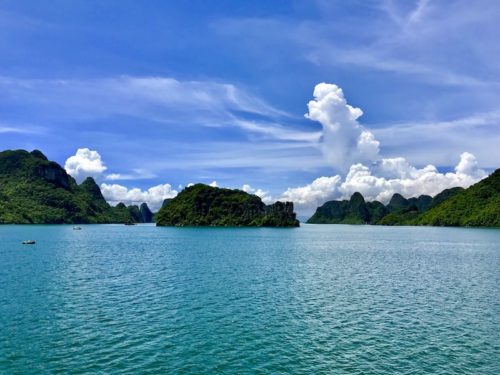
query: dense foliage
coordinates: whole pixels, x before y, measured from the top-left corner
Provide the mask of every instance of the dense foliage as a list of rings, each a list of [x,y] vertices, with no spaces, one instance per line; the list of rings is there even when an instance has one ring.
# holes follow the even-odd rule
[[[422,215],[416,220],[416,224],[423,225],[448,226],[477,226],[500,227],[500,169],[497,169],[491,176],[464,190],[460,191],[429,210]]]
[[[121,207],[111,207],[105,200],[98,186],[92,178],[88,178],[80,185],[60,166],[56,163],[50,161],[39,151],[28,152],[23,150],[8,150],[0,153],[0,223],[14,223],[18,224],[41,223],[113,223],[140,222],[141,220],[134,216],[135,210]]]
[[[158,213],[156,219],[157,225],[164,226],[262,226],[281,227],[298,226],[299,224],[293,212],[293,204],[289,202],[285,203],[278,202],[267,207],[258,196],[249,194],[244,191],[212,187],[202,184],[196,184],[185,189],[175,198],[167,202],[163,206]]]
[[[399,194],[394,194],[389,203],[385,207],[382,203],[375,201],[366,203],[360,193],[355,193],[349,201],[330,201],[317,208],[315,214],[309,219],[307,223],[324,224],[366,224],[389,225],[426,225],[449,226],[500,226],[500,170],[497,170],[489,177],[466,189],[458,187],[444,190],[433,198],[426,195],[407,199]]]

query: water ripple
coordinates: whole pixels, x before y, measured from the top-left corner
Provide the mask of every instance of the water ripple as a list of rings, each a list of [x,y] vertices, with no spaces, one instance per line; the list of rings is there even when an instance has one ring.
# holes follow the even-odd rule
[[[268,229],[160,228],[144,225],[132,227],[108,225],[88,226],[76,232],[69,226],[0,226],[0,373],[52,373],[205,373],[250,374],[254,373],[445,374],[500,374],[500,282],[500,231],[471,229],[358,227],[354,226],[306,226],[292,230]],[[27,249],[18,243],[25,238],[36,238],[38,244]]]

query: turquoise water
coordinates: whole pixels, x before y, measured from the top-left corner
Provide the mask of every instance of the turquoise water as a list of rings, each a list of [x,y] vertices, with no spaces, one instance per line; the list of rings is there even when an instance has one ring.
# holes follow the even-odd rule
[[[297,229],[157,228],[153,226],[90,225],[77,232],[70,226],[0,226],[0,373],[38,374],[43,373],[250,373],[459,374],[500,374],[500,230],[444,228],[305,225]],[[19,244],[24,239],[36,239],[38,244],[32,246]]]

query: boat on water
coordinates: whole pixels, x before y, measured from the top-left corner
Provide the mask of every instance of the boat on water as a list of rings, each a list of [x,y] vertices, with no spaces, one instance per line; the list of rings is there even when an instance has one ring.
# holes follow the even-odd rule
[[[78,226],[76,226],[72,228],[74,229],[72,230],[82,230],[82,228]]]
[[[26,240],[22,241],[22,244],[25,245],[31,245],[36,243],[36,241],[34,240]]]
[[[136,225],[136,223],[131,222],[127,222],[125,223],[124,224],[124,225],[131,226]]]

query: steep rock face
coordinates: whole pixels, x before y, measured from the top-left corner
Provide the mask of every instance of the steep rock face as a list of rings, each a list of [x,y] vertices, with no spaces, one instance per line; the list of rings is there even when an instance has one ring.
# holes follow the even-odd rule
[[[409,198],[408,201],[410,205],[416,207],[419,212],[423,212],[427,210],[433,202],[433,198],[431,196],[427,195],[420,195],[418,198],[414,197],[413,198]]]
[[[132,218],[131,222],[136,223],[143,223],[141,211],[137,205],[131,205],[127,207],[127,209]]]
[[[351,197],[349,201],[349,206],[351,215],[352,215],[356,218],[358,218],[365,223],[370,222],[370,215],[363,196],[359,192],[355,192]]]
[[[88,194],[89,198],[90,198],[94,201],[102,203],[106,203],[106,202],[99,187],[95,181],[92,177],[87,177],[80,185],[80,187],[83,191],[84,192]]]
[[[348,201],[342,200],[344,201],[330,201],[326,202],[321,206],[317,208],[313,216],[307,220],[307,223],[316,224],[337,224],[342,223],[348,209]]]
[[[141,222],[145,223],[149,223],[153,222],[153,214],[146,203],[142,203],[140,206],[141,220]]]
[[[407,199],[399,194],[394,194],[387,206],[377,201],[369,202],[364,205],[361,194],[355,193],[349,201],[330,201],[317,208],[315,214],[309,219],[307,223],[356,224],[366,223],[384,225],[428,225],[451,226],[500,226],[500,169],[497,170],[487,178],[466,189],[458,187],[444,190],[433,198],[426,195]],[[364,206],[368,212],[368,219],[365,215]]]
[[[408,208],[410,204],[410,202],[400,194],[399,193],[395,193],[392,197],[388,205],[386,206],[389,212],[398,211]]]
[[[129,212],[125,215],[121,211],[117,216],[115,211],[105,200],[98,186],[92,178],[88,178],[80,186],[59,164],[49,161],[38,149],[31,152],[23,150],[7,150],[0,153],[0,223],[17,223],[21,224],[38,223],[102,223],[125,222],[132,220]]]
[[[341,224],[364,224],[371,223],[372,219],[372,214],[377,217],[379,214],[380,208],[377,204],[372,202],[368,206],[363,197],[358,191],[351,196],[349,201],[345,200],[341,201],[331,201],[327,202],[316,210],[316,213],[306,222],[318,224],[324,223]]]
[[[284,203],[280,202],[267,206],[258,197],[239,190],[223,189],[201,184],[196,184],[185,189],[175,198],[162,207],[158,213],[156,219],[157,225],[162,226],[298,226],[299,224],[293,212],[293,206],[291,202]]]

